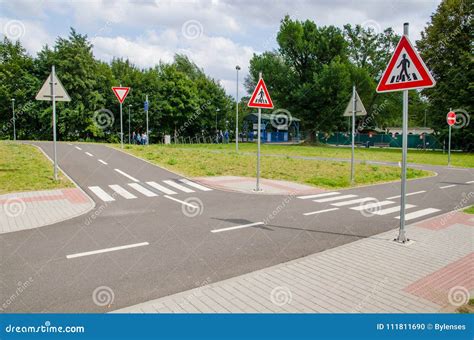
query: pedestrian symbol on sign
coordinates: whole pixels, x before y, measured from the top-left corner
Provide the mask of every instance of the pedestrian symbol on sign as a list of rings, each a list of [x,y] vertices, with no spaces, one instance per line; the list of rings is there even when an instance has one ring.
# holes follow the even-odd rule
[[[398,65],[397,68],[400,68],[401,65],[401,70],[399,76],[398,76],[396,81],[405,80],[404,76],[406,75],[407,78],[410,82],[411,80],[410,76],[408,72],[408,68],[410,67],[410,62],[407,58],[405,52],[402,56],[402,59]],[[415,78],[416,81],[416,77],[415,74],[413,74]]]

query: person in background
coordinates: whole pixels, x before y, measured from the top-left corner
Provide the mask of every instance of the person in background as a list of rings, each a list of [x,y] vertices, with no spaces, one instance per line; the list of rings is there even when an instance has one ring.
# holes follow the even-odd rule
[[[135,144],[136,139],[136,135],[135,131],[133,131],[132,136],[132,144]]]
[[[227,129],[224,133],[224,142],[226,145],[229,141],[229,133]]]
[[[142,137],[142,145],[146,145],[147,143],[147,138],[148,138],[145,132],[144,134],[143,132]]]

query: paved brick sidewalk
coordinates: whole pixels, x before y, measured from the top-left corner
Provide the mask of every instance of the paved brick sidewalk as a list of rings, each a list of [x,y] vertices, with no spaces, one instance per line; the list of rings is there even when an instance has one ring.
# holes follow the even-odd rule
[[[94,207],[94,202],[81,190],[76,187],[71,189],[64,189],[13,193],[4,195],[0,195],[0,234],[22,230],[36,228],[69,219],[87,212]]]
[[[194,178],[192,179],[207,186],[222,190],[239,192],[260,194],[285,195],[292,194],[296,195],[315,194],[325,192],[325,190],[301,184],[287,181],[280,180],[260,179],[260,184],[261,192],[255,192],[256,184],[256,179],[250,177],[228,176],[216,176],[214,177],[202,177]]]
[[[394,230],[299,259],[233,278],[115,311],[121,313],[198,313],[202,312],[219,313],[240,313],[283,312],[298,313],[311,312],[354,313],[391,312],[398,313],[439,312],[449,306],[452,311],[456,305],[463,304],[474,291],[474,216],[458,212],[452,212],[407,227],[408,236],[413,240],[407,246],[392,241],[398,232]]]

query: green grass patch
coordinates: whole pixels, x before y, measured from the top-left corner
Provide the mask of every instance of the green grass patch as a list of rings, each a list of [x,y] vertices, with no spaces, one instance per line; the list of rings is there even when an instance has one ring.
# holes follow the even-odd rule
[[[75,187],[60,171],[58,181],[55,181],[53,177],[53,167],[50,161],[35,146],[17,143],[7,142],[0,142],[0,194],[4,194],[13,192],[42,190]]]
[[[351,159],[351,149],[347,147],[314,146],[310,145],[279,145],[263,144],[261,148],[262,153],[294,156],[317,157],[340,158]],[[401,161],[402,152],[401,149],[371,147],[373,148],[356,148],[355,153],[356,159],[360,161],[376,161],[397,162]],[[408,150],[408,162],[413,163],[433,165],[447,165],[447,154],[440,151],[432,151]],[[192,148],[206,150],[227,151],[231,151],[235,150],[235,144],[185,144],[171,145],[172,148]],[[451,166],[474,168],[474,153],[468,153],[452,152],[451,157]],[[242,152],[256,152],[256,143],[239,143],[239,150]]]
[[[471,206],[465,209],[464,212],[470,214],[474,214],[474,205],[472,206]]]
[[[218,145],[223,152],[217,152],[212,148],[178,148],[173,146],[151,145],[149,146],[132,146],[125,148],[125,151],[171,170],[190,177],[231,175],[236,176],[254,177],[256,172],[256,156],[228,150],[226,146]],[[343,162],[298,159],[285,157],[261,157],[261,177],[270,179],[286,180],[330,189],[345,188],[350,186],[350,163]],[[400,167],[363,164],[356,164],[356,185],[364,185],[392,181],[400,179]],[[417,178],[430,175],[430,172],[417,169],[408,169],[407,178]],[[120,148],[119,144],[114,147]]]

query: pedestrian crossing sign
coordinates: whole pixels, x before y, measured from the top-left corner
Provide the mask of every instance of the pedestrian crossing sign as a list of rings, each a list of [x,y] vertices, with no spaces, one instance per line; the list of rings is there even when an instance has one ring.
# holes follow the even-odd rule
[[[273,104],[265,84],[262,78],[258,80],[258,82],[256,87],[248,103],[248,107],[259,108],[269,108],[269,109],[273,108]]]
[[[436,83],[423,61],[412,45],[407,36],[402,36],[402,37],[397,45],[388,65],[381,78],[376,90],[378,93],[385,92],[398,91],[412,89],[416,89],[433,87]]]

